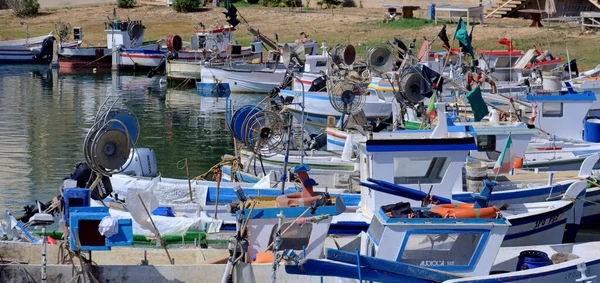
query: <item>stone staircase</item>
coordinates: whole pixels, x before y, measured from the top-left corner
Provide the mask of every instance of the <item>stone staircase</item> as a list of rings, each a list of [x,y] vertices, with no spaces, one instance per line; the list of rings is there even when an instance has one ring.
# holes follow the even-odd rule
[[[520,9],[532,0],[501,0],[490,8],[486,13],[485,11],[485,18],[501,18],[509,15],[515,12]]]

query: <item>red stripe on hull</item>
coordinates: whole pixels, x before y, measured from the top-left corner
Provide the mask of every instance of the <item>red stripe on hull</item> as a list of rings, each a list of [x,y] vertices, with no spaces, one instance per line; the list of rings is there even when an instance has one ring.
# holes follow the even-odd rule
[[[161,55],[147,55],[129,54],[121,54],[122,57],[135,58],[152,59],[161,59],[165,56]]]
[[[338,138],[345,139],[348,137],[344,136],[343,136],[334,132],[330,131],[326,131],[327,134]]]
[[[95,68],[111,68],[113,63],[109,62],[101,61],[93,62],[93,60],[88,61],[86,60],[59,60],[59,68],[62,69],[81,69],[86,68],[90,69]]]

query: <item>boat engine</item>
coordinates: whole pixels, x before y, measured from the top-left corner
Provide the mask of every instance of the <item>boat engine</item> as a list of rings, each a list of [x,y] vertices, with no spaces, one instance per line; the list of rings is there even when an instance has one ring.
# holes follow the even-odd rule
[[[53,55],[53,51],[55,39],[53,36],[48,36],[43,40],[42,45],[39,51],[33,58],[36,60],[42,61],[42,60],[50,62],[52,59]]]
[[[124,168],[122,168],[122,174],[133,176],[142,177],[155,177],[158,175],[157,162],[155,153],[152,149],[146,148],[135,148],[130,151],[129,158]]]

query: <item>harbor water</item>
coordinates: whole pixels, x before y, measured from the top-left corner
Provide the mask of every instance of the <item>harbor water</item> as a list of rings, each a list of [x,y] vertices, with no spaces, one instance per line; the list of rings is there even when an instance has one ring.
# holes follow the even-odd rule
[[[179,90],[166,87],[165,77],[157,76],[149,78],[145,74],[86,74],[68,75],[60,74],[46,66],[3,66],[0,71],[0,212],[8,209],[18,214],[24,205],[33,204],[35,200],[46,201],[57,195],[63,179],[69,175],[77,163],[83,161],[82,143],[98,109],[108,95],[119,95],[122,105],[133,111],[139,120],[141,131],[136,147],[147,147],[156,150],[159,171],[164,177],[186,178],[186,171],[177,167],[178,161],[188,157],[190,175],[194,177],[203,173],[220,160],[223,154],[233,153],[233,140],[225,125],[225,99],[215,100],[198,96],[194,88]],[[263,99],[262,95],[237,95],[232,97],[235,105],[255,103]]]

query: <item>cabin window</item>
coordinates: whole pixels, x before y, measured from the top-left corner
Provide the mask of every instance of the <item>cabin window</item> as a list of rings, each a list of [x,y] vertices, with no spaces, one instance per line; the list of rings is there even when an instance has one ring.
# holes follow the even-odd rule
[[[563,103],[561,102],[544,102],[542,106],[542,117],[562,117],[563,115]]]
[[[327,65],[327,61],[317,61],[316,63],[316,67],[323,67]]]
[[[394,158],[394,183],[399,184],[435,183],[441,183],[444,175],[450,163],[449,158],[443,157],[435,157],[431,158],[423,157],[402,157],[400,158]]]
[[[487,233],[483,232],[461,232],[461,231],[445,233],[440,233],[437,231],[419,231],[408,233],[405,239],[405,245],[398,255],[397,261],[415,265],[441,269],[454,269],[451,267],[461,267],[470,266],[478,257],[480,242],[487,237]]]
[[[512,56],[514,57],[498,57],[493,67],[498,68],[508,68],[512,66],[517,62],[520,57],[516,56]]]
[[[496,136],[494,135],[477,135],[477,150],[480,152],[495,151],[496,149]]]
[[[381,223],[377,217],[373,217],[368,229],[367,233],[368,235],[375,245],[379,245],[384,229],[384,227]]]
[[[302,250],[303,248],[308,246],[310,238],[312,231],[312,223],[306,223],[301,226],[298,225],[293,221],[289,222],[282,223],[281,230],[282,232],[288,228],[288,226],[293,225],[286,233],[281,236],[282,240],[282,246],[278,249],[282,250],[285,249]],[[277,225],[275,225],[272,230],[272,232],[269,240],[269,244],[274,240],[277,230]]]
[[[206,37],[204,36],[198,36],[198,45],[199,49],[205,48],[206,41]]]
[[[313,53],[313,47],[308,47],[306,48],[305,49],[305,54],[308,55],[312,55]]]

